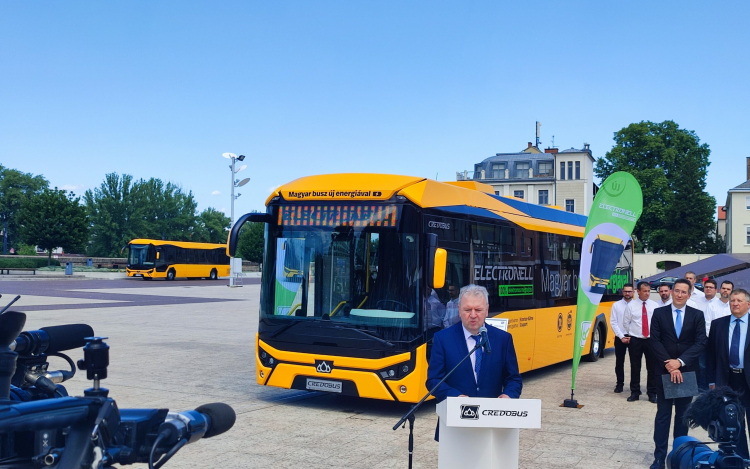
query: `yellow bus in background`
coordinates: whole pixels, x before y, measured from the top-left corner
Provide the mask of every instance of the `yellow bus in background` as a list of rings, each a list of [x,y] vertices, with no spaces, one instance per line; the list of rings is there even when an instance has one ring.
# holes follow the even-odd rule
[[[266,223],[258,334],[256,338],[256,380],[261,385],[329,392],[394,401],[417,402],[426,392],[425,384],[433,334],[457,321],[456,290],[471,283],[485,286],[490,294],[488,323],[512,333],[521,372],[572,359],[581,244],[587,218],[583,216],[496,195],[491,186],[474,182],[440,182],[417,177],[371,174],[334,174],[300,178],[281,187],[267,199],[267,212],[241,216],[230,233],[228,253],[234,255],[240,228],[245,221]],[[613,342],[613,334],[607,323],[612,302],[624,283],[633,281],[631,246],[627,247],[607,285],[605,295],[586,343],[587,359],[596,360]]]
[[[141,277],[145,280],[150,280],[156,278],[164,278],[168,280],[173,280],[177,277],[198,278],[208,278],[214,280],[221,276],[225,277],[230,275],[229,257],[226,252],[227,245],[223,244],[201,243],[144,239],[134,239],[128,243],[128,259],[126,272],[129,277]]]

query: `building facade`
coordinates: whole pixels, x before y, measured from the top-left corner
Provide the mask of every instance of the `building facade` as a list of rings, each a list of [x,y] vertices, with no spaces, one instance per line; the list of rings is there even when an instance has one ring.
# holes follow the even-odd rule
[[[475,164],[473,172],[467,171],[457,173],[457,180],[474,180],[493,186],[496,195],[516,197],[525,201],[541,205],[556,206],[567,211],[588,216],[595,194],[598,188],[594,183],[593,165],[594,159],[587,143],[582,150],[573,148],[560,151],[556,148],[549,148],[542,151],[528,142],[528,148],[516,153],[499,153]]]
[[[747,166],[747,180],[743,183],[729,190],[724,208],[726,216],[725,227],[726,234],[725,238],[728,253],[750,253],[750,157],[746,158]]]

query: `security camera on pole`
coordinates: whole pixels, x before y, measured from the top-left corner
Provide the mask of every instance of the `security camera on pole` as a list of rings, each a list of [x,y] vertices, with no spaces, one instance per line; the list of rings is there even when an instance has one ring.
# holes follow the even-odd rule
[[[235,197],[234,191],[235,187],[242,187],[250,181],[250,178],[246,178],[241,180],[235,179],[235,175],[248,167],[244,164],[237,169],[235,169],[235,161],[238,160],[241,162],[245,160],[245,155],[238,155],[227,152],[222,154],[223,157],[231,160],[231,164],[229,167],[231,171],[231,216],[230,227],[234,225],[234,201],[242,194],[238,193]],[[230,258],[230,277],[229,286],[231,287],[235,286],[235,273],[241,273],[241,259],[238,258],[240,269],[235,269],[235,262],[234,258]]]

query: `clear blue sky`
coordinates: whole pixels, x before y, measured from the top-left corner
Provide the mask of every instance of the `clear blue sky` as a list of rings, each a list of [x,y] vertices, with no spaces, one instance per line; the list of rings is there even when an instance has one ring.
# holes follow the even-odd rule
[[[45,176],[53,185],[78,193],[99,186],[108,172],[127,173],[137,178],[160,177],[193,192],[201,210],[210,206],[229,211],[229,170],[222,151],[247,155],[248,168],[237,176],[253,178],[235,204],[236,215],[262,207],[272,188],[301,176],[334,172],[383,172],[455,180],[455,174],[496,153],[518,151],[534,138],[535,121],[542,122],[542,146],[554,144],[562,149],[590,144],[596,158],[611,149],[613,133],[631,122],[672,120],[695,133],[712,149],[707,188],[722,206],[728,189],[745,181],[745,157],[750,156],[749,2],[629,1],[466,1],[131,1],[123,2],[1,2],[0,11],[0,165]]]

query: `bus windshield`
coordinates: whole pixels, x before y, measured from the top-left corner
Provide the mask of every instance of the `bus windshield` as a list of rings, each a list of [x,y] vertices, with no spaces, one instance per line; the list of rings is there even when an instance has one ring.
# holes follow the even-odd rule
[[[415,226],[413,231],[403,232],[395,226],[374,226],[362,222],[362,226],[280,226],[270,230],[267,245],[264,277],[271,283],[272,293],[264,295],[265,307],[261,307],[261,319],[270,317],[294,321],[328,321],[338,327],[349,327],[364,330],[377,337],[388,340],[410,340],[419,335],[419,292],[421,277],[419,262],[419,237]]]
[[[151,245],[129,244],[129,250],[128,265],[133,266],[154,267],[154,250]]]

